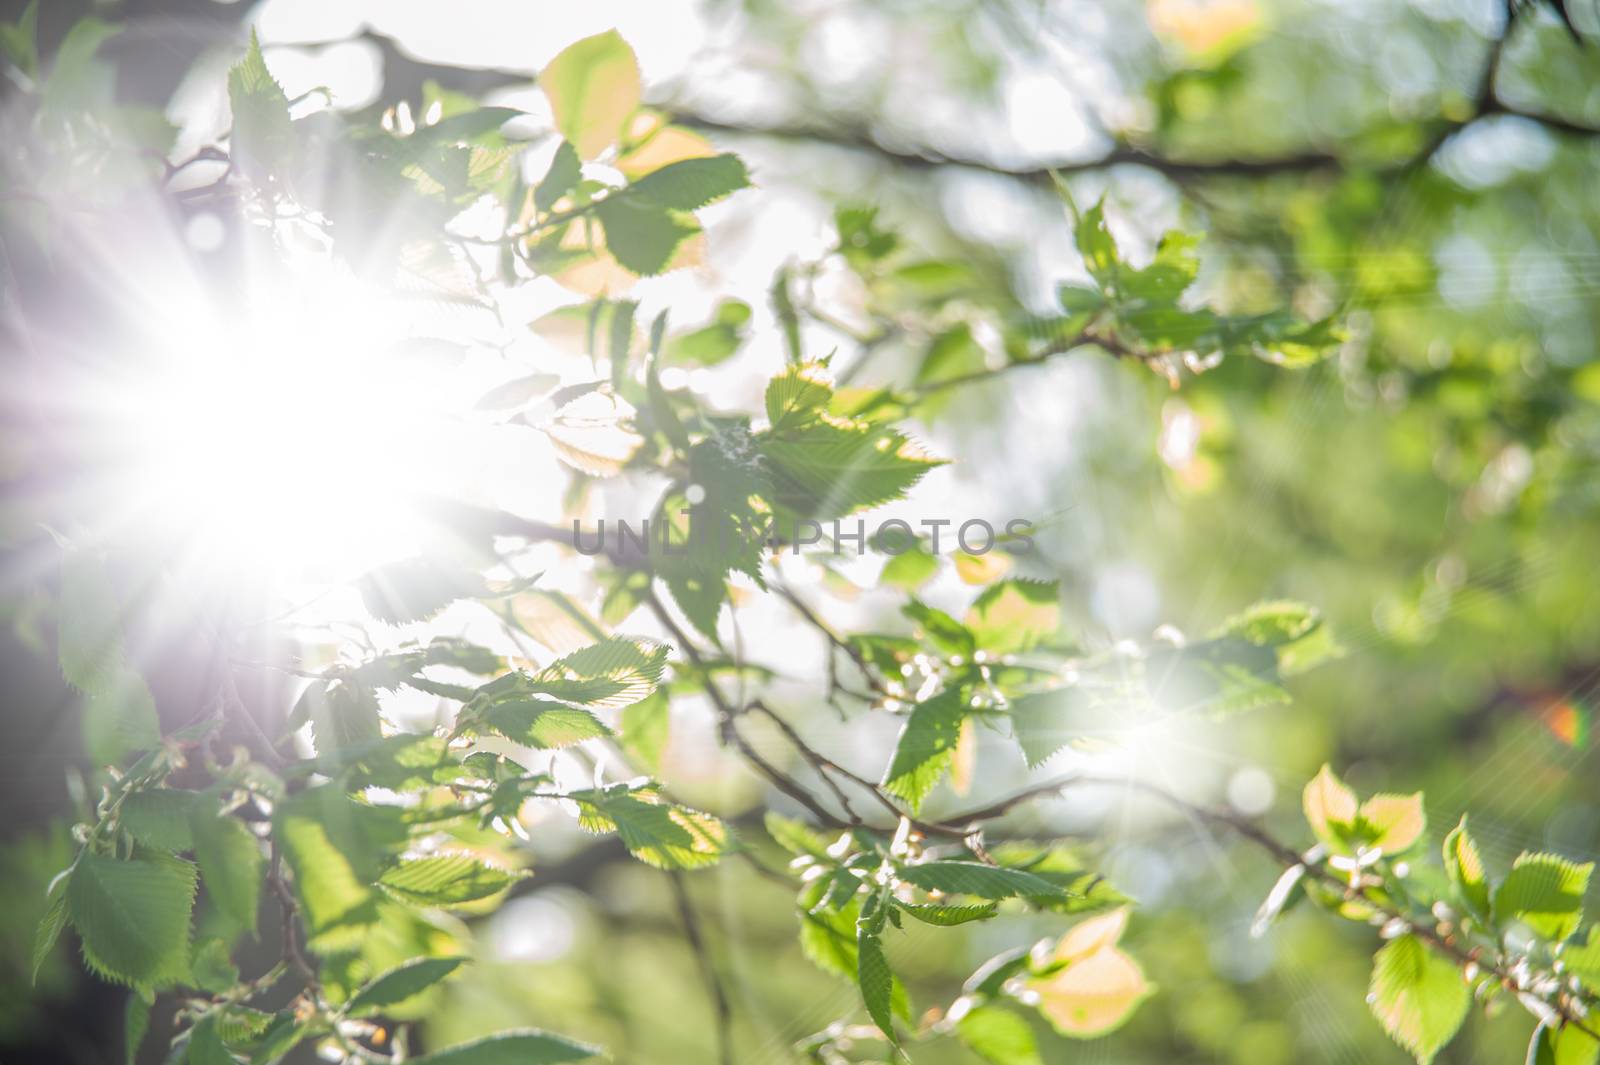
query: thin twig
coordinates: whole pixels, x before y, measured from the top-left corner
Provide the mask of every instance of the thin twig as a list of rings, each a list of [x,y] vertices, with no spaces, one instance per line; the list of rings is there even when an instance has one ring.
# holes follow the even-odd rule
[[[733,1065],[732,1031],[732,1012],[729,1000],[707,946],[681,874],[674,871],[668,873],[677,908],[690,949],[694,953],[713,1005],[719,1060],[724,1065]]]

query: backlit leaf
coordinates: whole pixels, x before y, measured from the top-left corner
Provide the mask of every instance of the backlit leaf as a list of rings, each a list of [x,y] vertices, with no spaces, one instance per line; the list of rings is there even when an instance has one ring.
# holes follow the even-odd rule
[[[1386,1032],[1423,1065],[1427,1065],[1458,1030],[1470,1006],[1471,992],[1453,962],[1433,954],[1418,938],[1405,934],[1387,943],[1376,955],[1368,997],[1369,1005]]]
[[[575,42],[550,61],[538,77],[539,86],[549,99],[557,128],[582,160],[592,160],[618,141],[629,118],[639,106],[641,93],[639,69],[633,51],[617,32],[612,30]]]

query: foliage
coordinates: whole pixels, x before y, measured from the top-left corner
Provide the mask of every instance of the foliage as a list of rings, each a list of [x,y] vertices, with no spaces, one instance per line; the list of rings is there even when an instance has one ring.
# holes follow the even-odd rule
[[[685,933],[727,1011],[685,882],[693,872],[736,860],[795,896],[794,933],[807,959],[857,995],[845,1018],[797,1044],[813,1060],[834,1065],[868,1043],[905,1057],[951,1041],[994,1065],[1042,1063],[1038,1021],[1065,1039],[1095,1039],[1125,1026],[1158,989],[1124,938],[1137,911],[1078,847],[1011,837],[1002,822],[1021,807],[1097,784],[1119,783],[1256,845],[1285,868],[1257,917],[1259,931],[1301,902],[1378,931],[1367,1000],[1381,1029],[1425,1065],[1453,1039],[1473,1007],[1520,1006],[1536,1020],[1529,1061],[1593,1062],[1600,1048],[1589,1014],[1600,995],[1600,928],[1580,943],[1591,865],[1527,851],[1496,877],[1463,819],[1442,842],[1442,869],[1420,856],[1427,837],[1423,793],[1358,796],[1326,765],[1302,793],[1310,849],[1283,844],[1249,818],[1194,803],[1162,787],[1073,772],[964,808],[979,743],[995,739],[1017,775],[1094,744],[1108,721],[1218,720],[1289,703],[1289,680],[1343,653],[1319,612],[1294,600],[1265,600],[1191,638],[1167,628],[1144,640],[1096,641],[1075,613],[1074,589],[1027,567],[1031,524],[978,551],[875,539],[879,590],[896,597],[899,616],[837,632],[789,582],[784,565],[825,530],[905,499],[939,467],[910,422],[937,423],[961,394],[1073,352],[1093,350],[1205,392],[1213,375],[1310,371],[1350,339],[1345,315],[1298,313],[1286,300],[1238,311],[1203,288],[1199,234],[1169,231],[1141,258],[1112,235],[1108,197],[1080,210],[1065,179],[1050,174],[1087,282],[1061,284],[1047,313],[1027,309],[962,259],[924,256],[874,208],[840,203],[826,256],[784,266],[769,287],[771,323],[728,294],[705,323],[675,332],[665,310],[644,331],[635,284],[700,262],[708,208],[754,194],[749,166],[644,103],[638,59],[614,30],[571,45],[538,75],[555,129],[527,140],[522,113],[439,93],[419,124],[397,109],[354,115],[304,109],[279,86],[255,36],[226,79],[231,135],[201,154],[227,168],[214,184],[175,190],[159,130],[90,76],[107,25],[87,19],[69,33],[42,78],[30,14],[0,39],[31,85],[20,109],[37,133],[58,123],[174,200],[232,203],[285,263],[306,240],[390,283],[412,262],[443,263],[447,298],[483,310],[498,292],[551,279],[584,299],[531,323],[543,337],[579,337],[592,372],[580,385],[535,366],[476,400],[476,411],[542,432],[584,493],[593,482],[650,478],[655,543],[611,542],[593,562],[604,593],[597,618],[556,588],[496,567],[503,538],[588,554],[578,523],[567,537],[486,507],[445,511],[449,546],[370,570],[354,586],[372,619],[397,626],[429,620],[465,600],[491,610],[523,655],[443,634],[385,649],[346,639],[316,668],[273,662],[305,683],[281,729],[260,724],[237,690],[249,634],[221,626],[219,675],[205,715],[176,728],[162,721],[124,630],[136,593],[109,573],[125,545],[63,536],[54,627],[60,675],[82,696],[83,739],[99,797],[74,830],[75,854],[50,887],[31,962],[36,974],[69,929],[93,974],[131,989],[126,1039],[131,1058],[158,1010],[171,1011],[171,1053],[194,1064],[277,1061],[305,1046],[333,1061],[406,1061],[406,1027],[470,976],[467,926],[537,882],[520,839],[554,816],[614,843],[677,893]],[[828,646],[827,702],[897,733],[866,773],[826,754],[750,687],[770,678],[742,659],[733,608],[753,591],[788,608]],[[665,757],[687,704],[708,705],[720,745],[789,805],[739,826],[680,797]],[[812,342],[817,278],[840,264],[865,296],[864,354],[904,330],[916,355],[906,382],[863,383]],[[980,924],[991,930],[983,963],[934,1007],[916,1002],[902,943]],[[724,410],[666,373],[740,358],[766,325],[785,359],[747,410]],[[414,1058],[455,1065],[593,1060],[603,1049],[563,1034],[515,1027]],[[400,692],[431,697],[444,709],[424,728],[394,712]],[[928,586],[948,569],[972,592],[963,611]],[[466,237],[458,222],[473,211],[496,219],[493,236]],[[247,948],[278,932],[282,954],[260,967]],[[614,631],[641,615],[670,641]],[[825,587],[855,586],[823,556]],[[373,199],[394,205],[388,224],[373,224]],[[752,737],[776,729],[783,759]],[[569,754],[593,782],[558,768]],[[27,224],[46,243],[49,213]],[[1334,225],[1314,218],[1293,239]]]

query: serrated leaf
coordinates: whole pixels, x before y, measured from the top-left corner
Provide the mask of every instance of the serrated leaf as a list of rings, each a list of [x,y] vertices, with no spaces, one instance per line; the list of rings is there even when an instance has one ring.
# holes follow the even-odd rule
[[[217,803],[198,792],[169,788],[147,788],[132,793],[123,800],[119,816],[119,825],[137,841],[151,847],[176,852],[192,850],[194,843],[191,818],[209,806],[214,811]]]
[[[897,874],[901,880],[930,891],[967,894],[987,899],[1000,900],[1015,897],[1060,897],[1067,894],[1065,889],[1037,875],[1020,870],[987,865],[979,862],[952,860],[938,860],[899,868]]]
[[[412,1065],[561,1065],[600,1056],[603,1052],[600,1048],[532,1028],[504,1032],[412,1059]]]
[[[809,425],[775,430],[759,438],[760,451],[771,470],[773,507],[788,516],[820,521],[838,518],[902,498],[926,473],[944,463],[923,453],[908,437],[893,429],[821,419]]]
[[[716,156],[686,159],[665,166],[634,181],[627,189],[628,194],[642,196],[662,206],[677,210],[696,210],[750,185],[749,176],[744,164],[736,155],[721,154]]]
[[[1453,962],[1436,956],[1415,936],[1404,935],[1390,941],[1376,955],[1367,1001],[1385,1031],[1423,1065],[1427,1065],[1460,1028],[1471,1002],[1471,992]]]
[[[423,992],[448,976],[468,959],[462,957],[415,959],[385,972],[361,988],[346,1005],[346,1014],[357,1017],[376,1012],[403,1002]]]
[[[882,782],[885,792],[904,800],[914,813],[950,767],[969,708],[959,689],[950,688],[917,705],[908,717],[898,738],[894,756]]]
[[[66,894],[67,881],[69,874],[60,877],[52,883],[46,911],[36,931],[30,967],[30,983],[37,984],[39,972],[53,951],[68,920],[68,908]]]
[[[764,405],[772,430],[782,430],[814,423],[826,408],[833,395],[832,379],[820,363],[806,363],[788,367],[785,371],[769,380],[764,393]]]
[[[1281,600],[1257,603],[1225,622],[1218,631],[1218,636],[1233,636],[1261,646],[1283,646],[1305,637],[1320,625],[1320,617],[1313,608],[1297,602]]]
[[[571,793],[566,797],[578,803],[581,811],[580,824],[590,832],[615,831],[629,851],[637,858],[657,868],[679,871],[700,868],[717,863],[729,845],[727,831],[720,820],[706,813],[657,800],[652,792],[629,792],[608,789]]]
[[[1576,932],[1582,920],[1582,905],[1593,867],[1592,863],[1577,864],[1555,855],[1525,852],[1516,859],[1510,872],[1493,895],[1493,911],[1496,922],[1516,920],[1525,924],[1540,936],[1555,942],[1562,942]]]
[[[505,890],[519,878],[516,873],[488,865],[474,856],[458,854],[431,856],[404,861],[383,873],[377,882],[390,893],[415,905],[444,907],[472,902],[493,896]]]
[[[604,230],[606,248],[619,264],[632,273],[642,277],[654,276],[669,269],[680,246],[690,237],[701,231],[692,216],[663,207],[651,201],[620,195],[614,195],[596,205],[594,213]]]
[[[898,909],[924,923],[939,926],[953,926],[991,918],[997,913],[997,905],[993,903],[978,905],[945,905],[906,903],[897,903]]]
[[[265,176],[279,169],[290,160],[295,142],[287,97],[266,66],[256,34],[252,29],[248,50],[243,60],[228,72],[228,94],[232,112],[231,156],[236,166],[256,176]]]
[[[956,1022],[955,1029],[957,1037],[976,1054],[992,1065],[1042,1065],[1033,1031],[1026,1021],[1011,1011],[995,1006],[980,1006],[971,1009]]]
[[[1008,709],[1014,735],[1030,768],[1037,768],[1067,746],[1076,734],[1072,725],[1091,696],[1078,687],[1064,687],[1058,689],[1028,694],[1012,700]]]
[[[195,816],[193,823],[194,852],[206,893],[217,909],[237,927],[253,933],[256,926],[260,894],[266,861],[260,842],[240,821],[233,817],[202,814]]]
[[[85,958],[91,968],[107,978],[139,988],[158,988],[181,980],[187,971],[191,915],[197,883],[196,868],[189,862],[165,856],[139,856],[126,860],[87,852],[80,857],[66,885],[67,914],[82,943]]]
[[[529,678],[528,685],[533,690],[563,701],[601,709],[622,708],[649,697],[659,684],[667,659],[668,649],[665,645],[638,638],[616,637],[598,642],[555,661]]]
[[[880,937],[863,923],[858,929],[857,948],[857,981],[864,1004],[870,1017],[891,1043],[898,1043],[893,1026],[893,1006],[894,976],[883,951]]]
[[[640,105],[641,85],[638,63],[631,48],[614,29],[581,40],[562,50],[540,73],[537,84],[549,99],[556,127],[582,160],[593,160],[618,141],[626,123]]]
[[[587,710],[563,705],[552,700],[530,698],[523,700],[511,700],[495,704],[483,713],[482,718],[485,724],[516,742],[542,749],[557,749],[588,740],[612,735],[612,731]]]

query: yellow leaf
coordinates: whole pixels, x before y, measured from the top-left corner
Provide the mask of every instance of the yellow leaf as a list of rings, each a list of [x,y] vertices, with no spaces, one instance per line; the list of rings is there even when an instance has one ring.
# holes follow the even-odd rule
[[[1396,854],[1410,847],[1421,837],[1426,823],[1421,792],[1410,795],[1379,794],[1368,799],[1360,805],[1359,815],[1365,826],[1377,834],[1370,842],[1370,846],[1381,850],[1386,854]]]
[[[1306,786],[1303,793],[1303,808],[1307,821],[1318,839],[1332,846],[1342,846],[1344,837],[1352,830],[1358,814],[1357,797],[1333,772],[1326,763],[1316,776]]]
[[[1116,944],[1127,926],[1129,911],[1124,907],[1083,920],[1062,936],[1053,954],[1053,960],[1060,962],[1075,962]]]
[[[1089,1038],[1107,1033],[1123,1023],[1142,1000],[1150,994],[1151,988],[1137,962],[1115,946],[1106,946],[1050,976],[1033,981],[1029,986],[1039,997],[1038,1009],[1060,1034],[1076,1038]]]
[[[675,126],[666,126],[622,154],[617,161],[617,167],[630,181],[673,163],[693,158],[711,157],[717,153],[708,140],[697,133]]]
[[[558,54],[539,75],[538,84],[548,97],[557,128],[584,161],[594,159],[617,142],[627,122],[639,106],[642,91],[638,64],[633,51],[614,29],[579,41]]]
[[[980,555],[958,552],[954,554],[953,558],[957,574],[964,583],[976,586],[987,585],[1003,576],[1011,568],[1011,558],[1001,551],[990,551]]]

